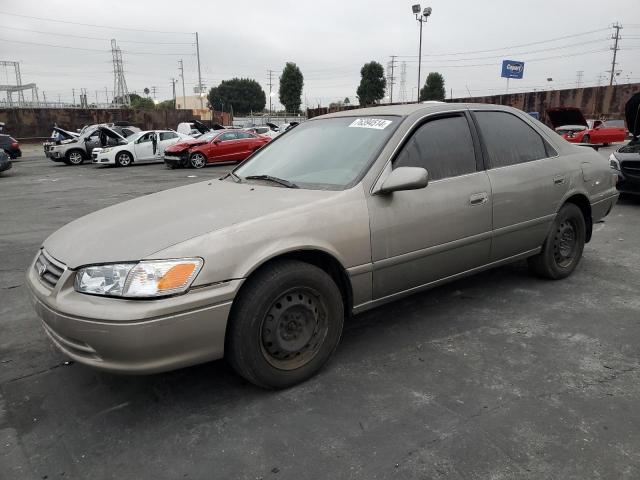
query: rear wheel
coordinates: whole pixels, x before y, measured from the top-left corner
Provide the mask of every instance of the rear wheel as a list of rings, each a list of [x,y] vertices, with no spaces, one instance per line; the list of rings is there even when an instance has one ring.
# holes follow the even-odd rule
[[[583,136],[582,143],[584,143],[589,144],[590,142],[590,136],[587,134]]]
[[[81,151],[75,150],[74,150],[67,152],[67,153],[65,157],[65,162],[69,165],[79,165],[83,163],[84,161],[84,156]]]
[[[203,168],[206,164],[206,160],[204,156],[200,153],[195,153],[193,154],[192,154],[189,160],[191,167],[199,169],[199,168]]]
[[[117,166],[122,167],[130,166],[133,162],[132,155],[127,152],[119,152],[116,156],[116,157],[115,161]]]
[[[528,259],[529,268],[532,272],[541,277],[551,279],[562,279],[570,275],[576,267],[582,256],[586,235],[586,222],[581,210],[575,204],[567,203],[560,210],[557,215],[552,228],[547,237],[540,253]]]
[[[316,373],[327,361],[336,349],[341,335],[344,318],[344,308],[340,291],[330,276],[317,267],[303,262],[288,260],[271,264],[249,278],[242,291],[235,301],[226,339],[226,357],[235,370],[252,383],[265,388],[285,388],[304,381]]]

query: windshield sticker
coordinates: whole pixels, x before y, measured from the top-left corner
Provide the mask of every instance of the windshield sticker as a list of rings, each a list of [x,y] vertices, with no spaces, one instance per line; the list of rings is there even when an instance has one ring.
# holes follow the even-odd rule
[[[372,129],[383,130],[393,122],[390,120],[379,119],[371,118],[358,118],[351,123],[348,127],[361,128],[368,128]]]

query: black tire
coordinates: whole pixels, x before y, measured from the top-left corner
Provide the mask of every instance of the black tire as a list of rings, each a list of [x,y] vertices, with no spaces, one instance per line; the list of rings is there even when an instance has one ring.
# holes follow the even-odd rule
[[[539,254],[528,259],[528,264],[531,272],[541,277],[554,280],[568,277],[576,268],[582,256],[586,237],[586,223],[582,211],[575,204],[567,203],[560,210],[557,215],[552,228],[547,237]]]
[[[206,164],[206,158],[203,154],[199,153],[195,153],[190,156],[189,161],[189,166],[190,166],[197,169],[202,168],[207,165]]]
[[[589,144],[590,142],[590,136],[587,134],[583,136],[582,143]]]
[[[85,155],[79,150],[71,150],[66,153],[65,158],[65,163],[68,165],[75,165],[73,166],[81,165],[85,159]]]
[[[249,278],[234,302],[226,336],[225,354],[228,361],[238,374],[260,387],[272,389],[287,388],[308,379],[320,370],[335,351],[341,336],[344,319],[344,306],[340,291],[330,276],[318,267],[300,261],[286,260],[268,265]]]
[[[117,152],[115,160],[116,166],[121,167],[125,167],[130,166],[133,162],[133,160],[132,155],[128,152],[124,151],[122,152]]]

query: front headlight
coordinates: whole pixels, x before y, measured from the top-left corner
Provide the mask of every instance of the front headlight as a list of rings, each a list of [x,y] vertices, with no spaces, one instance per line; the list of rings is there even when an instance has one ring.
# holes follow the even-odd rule
[[[113,149],[110,147],[106,148],[103,148],[96,153],[106,153],[111,151]]]
[[[90,266],[82,268],[76,273],[75,284],[75,290],[81,293],[132,298],[151,298],[172,295],[185,292],[189,287],[199,272],[203,264],[203,260],[199,258],[146,261],[135,263],[125,263]]]
[[[619,171],[621,170],[620,165],[618,160],[613,153],[612,153],[609,158],[611,168],[617,171]]]

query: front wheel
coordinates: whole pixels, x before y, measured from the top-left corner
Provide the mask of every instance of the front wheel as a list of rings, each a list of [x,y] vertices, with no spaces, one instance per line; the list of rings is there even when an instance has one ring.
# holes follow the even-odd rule
[[[286,260],[268,265],[249,279],[235,301],[227,333],[225,350],[227,359],[237,372],[252,383],[265,388],[286,388],[306,380],[320,370],[336,349],[341,335],[344,319],[344,307],[341,293],[332,278],[318,267],[299,261]]]
[[[586,226],[585,219],[579,207],[571,203],[567,203],[560,210],[557,215],[552,228],[547,237],[540,253],[528,259],[529,268],[535,274],[541,277],[551,279],[560,279],[568,277],[575,269],[579,262],[583,252],[586,236]]]
[[[65,157],[65,162],[69,165],[81,165],[84,161],[84,156],[80,151],[76,150],[71,150],[73,151],[68,152]]]
[[[196,168],[196,169],[203,168],[206,164],[206,160],[204,156],[200,153],[194,153],[190,158],[189,162],[190,162],[191,167]]]
[[[115,161],[117,166],[122,167],[126,167],[131,165],[133,161],[132,156],[127,152],[121,152],[116,155],[116,157]]]

